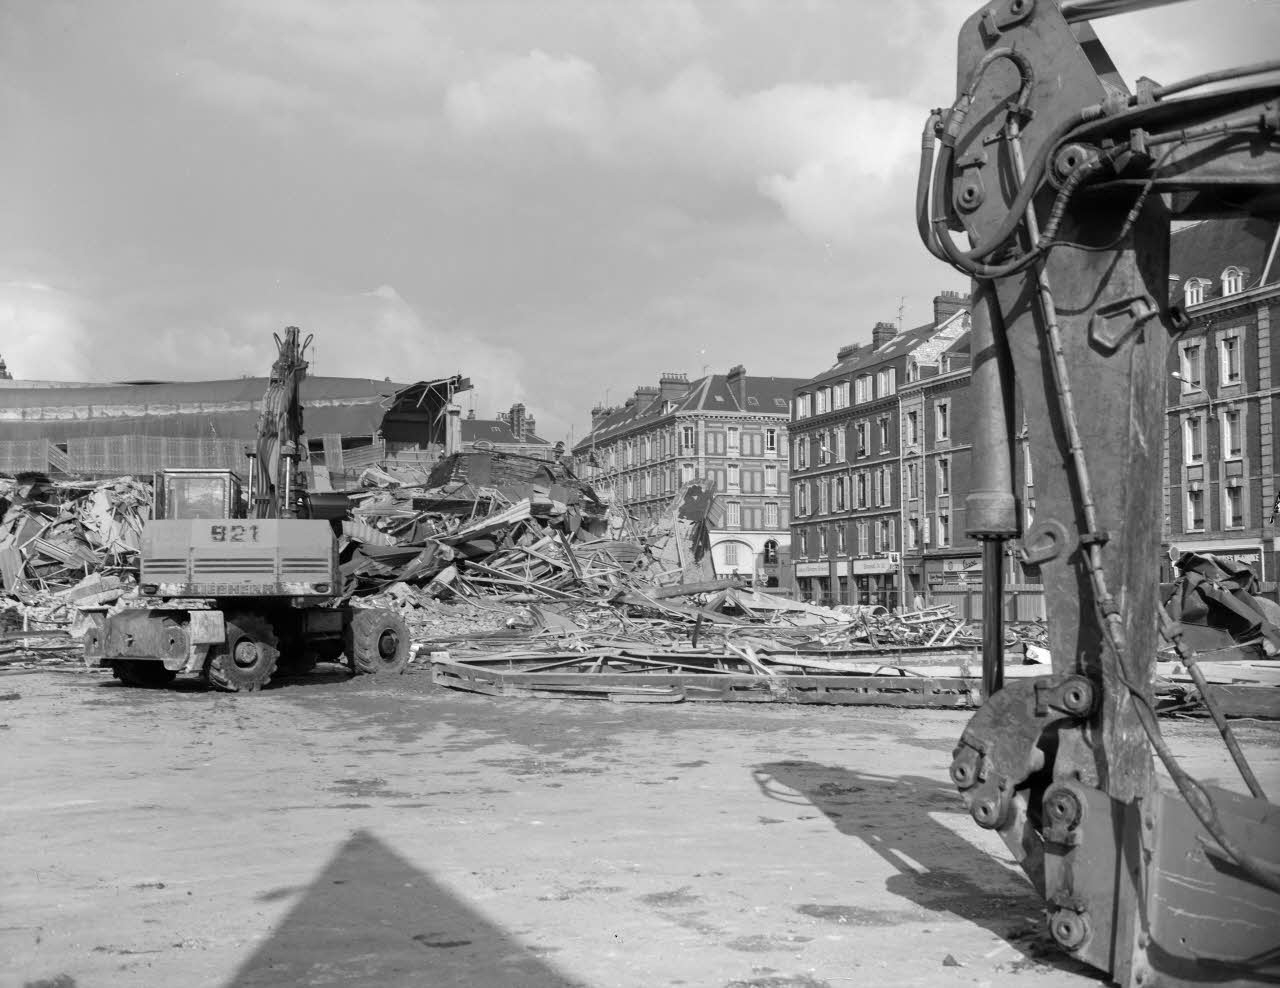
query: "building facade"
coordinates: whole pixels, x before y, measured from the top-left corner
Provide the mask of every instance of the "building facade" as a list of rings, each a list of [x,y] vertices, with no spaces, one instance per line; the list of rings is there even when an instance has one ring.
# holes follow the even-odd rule
[[[691,382],[683,373],[663,373],[657,386],[640,386],[622,406],[593,408],[591,431],[572,449],[575,472],[603,495],[627,510],[642,526],[662,517],[683,485],[694,480],[709,481],[719,493],[723,512],[712,532],[712,557],[717,574],[741,574],[761,586],[777,586],[784,580],[789,549],[787,438],[789,397],[798,379],[749,376],[740,364],[724,375],[710,375]]]
[[[1272,361],[1280,346],[1280,272],[1277,260],[1280,226],[1276,220],[1237,217],[1194,224],[1173,234],[1171,249],[1171,293],[1190,318],[1191,327],[1176,338],[1169,357],[1164,473],[1165,511],[1162,580],[1174,577],[1171,563],[1182,551],[1209,552],[1249,565],[1262,581],[1275,581],[1280,573],[1275,524],[1278,488],[1275,474],[1280,455],[1275,426],[1280,416],[1280,376]]]
[[[923,402],[919,388],[912,392],[914,416],[903,413],[902,388],[915,383],[967,329],[966,298],[950,291],[934,299],[934,320],[902,334],[890,322],[875,325],[870,344],[841,347],[834,365],[794,390],[791,428],[793,580],[800,597],[826,604],[852,603],[900,606],[912,585],[904,568],[904,525],[927,523],[920,462],[907,470],[903,455],[904,429],[914,428],[915,454],[919,460],[927,432],[915,405]],[[903,492],[914,475],[917,494],[910,512]],[[934,456],[943,455],[944,446],[930,441]],[[923,578],[923,568],[917,565],[917,582]],[[922,531],[917,544],[926,545]]]

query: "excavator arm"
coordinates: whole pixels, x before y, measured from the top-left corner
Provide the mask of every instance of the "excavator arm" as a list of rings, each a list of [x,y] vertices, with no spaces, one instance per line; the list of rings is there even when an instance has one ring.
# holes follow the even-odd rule
[[[1182,769],[1160,733],[1152,698],[1159,623],[1193,670],[1196,662],[1157,600],[1166,363],[1171,340],[1188,322],[1169,300],[1169,234],[1172,215],[1205,216],[1232,210],[1280,214],[1280,62],[1244,67],[1163,86],[1144,80],[1130,93],[1093,32],[1088,18],[1153,4],[1146,0],[998,0],[969,18],[960,33],[958,98],[930,116],[923,137],[916,224],[932,254],[972,278],[972,387],[975,393],[974,484],[966,503],[968,532],[984,544],[984,705],[969,723],[955,751],[950,773],[976,822],[999,833],[1048,903],[1051,934],[1064,949],[1126,985],[1264,982],[1280,978],[1280,810],[1267,801],[1224,720],[1216,718],[1252,797],[1239,796],[1199,783]],[[1003,684],[1000,602],[1006,543],[1019,539],[1024,564],[1039,568],[1048,606],[1052,676]],[[1019,489],[1015,440],[1024,428],[1031,468]],[[1154,753],[1177,792],[1159,783]],[[1034,504],[1017,496],[1034,479]]]
[[[303,417],[300,390],[308,365],[304,354],[312,339],[310,335],[302,342],[298,327],[286,327],[284,339],[273,333],[278,352],[272,368],[260,415],[256,447],[250,453],[250,498],[249,515],[255,518],[296,517],[300,482],[298,468],[303,443]]]

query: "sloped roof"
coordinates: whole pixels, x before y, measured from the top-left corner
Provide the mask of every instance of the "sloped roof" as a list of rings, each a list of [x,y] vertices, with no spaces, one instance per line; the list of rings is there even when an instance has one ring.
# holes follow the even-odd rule
[[[789,415],[789,401],[793,389],[803,383],[805,379],[757,376],[744,376],[745,404],[739,400],[737,390],[729,385],[728,375],[710,375],[691,382],[687,393],[675,399],[675,408],[664,413],[662,398],[655,397],[645,405],[633,400],[613,410],[573,448],[583,449],[600,440],[678,413],[707,412]]]
[[[549,445],[549,441],[535,435],[527,433],[524,439],[516,437],[508,423],[501,420],[462,419],[461,432],[463,442],[487,441],[496,444],[512,444]]]
[[[931,322],[897,334],[876,349],[866,344],[814,377],[797,383],[796,388],[823,383],[835,378],[843,377],[857,370],[872,368],[909,353],[953,319],[962,316],[964,312],[958,312],[936,326]]]
[[[46,389],[28,388],[0,389],[0,439],[47,439],[60,443],[76,437],[140,434],[175,437],[237,439],[256,436],[260,407],[269,381],[264,377],[227,380],[126,385],[118,384]],[[430,382],[407,385],[361,378],[306,377],[300,386],[306,433],[313,438],[328,433],[350,436],[372,436],[382,428],[383,420],[401,392],[411,397],[431,388]]]
[[[1170,273],[1184,282],[1193,277],[1209,280],[1214,290],[1205,292],[1205,298],[1219,297],[1221,273],[1231,265],[1245,270],[1244,290],[1260,287],[1265,268],[1276,241],[1280,219],[1241,214],[1197,222],[1175,231],[1171,236],[1170,253]],[[1275,284],[1280,278],[1275,261],[1267,277],[1269,284]]]

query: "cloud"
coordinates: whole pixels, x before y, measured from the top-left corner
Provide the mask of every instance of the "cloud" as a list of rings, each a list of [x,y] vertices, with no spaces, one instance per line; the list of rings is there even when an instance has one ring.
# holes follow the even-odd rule
[[[95,380],[89,344],[90,340],[84,322],[85,303],[69,293],[39,282],[9,281],[0,283],[0,337],[5,341],[2,355],[10,372],[16,378],[39,380]]]
[[[599,75],[594,66],[577,57],[554,57],[542,51],[533,51],[526,56],[501,62],[481,77],[449,87],[443,99],[447,119],[463,134],[479,134],[489,132],[561,131],[590,140],[599,133],[605,122],[605,106]]]

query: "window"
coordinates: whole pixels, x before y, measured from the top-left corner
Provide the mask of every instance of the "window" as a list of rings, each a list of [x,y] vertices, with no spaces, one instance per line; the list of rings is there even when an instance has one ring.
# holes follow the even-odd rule
[[[767,464],[764,468],[764,485],[766,490],[775,491],[778,489],[778,466],[771,464]]]
[[[819,434],[817,441],[819,449],[818,452],[818,458],[820,463],[825,465],[831,461],[833,453],[831,446],[831,436],[829,432],[824,432]]]
[[[778,446],[778,430],[775,428],[769,428],[765,430],[765,448],[767,452],[776,453]]]
[[[872,395],[871,392],[872,379],[870,375],[862,375],[855,379],[854,385],[855,399],[855,403],[863,403],[871,400]]]
[[[906,413],[905,421],[906,427],[906,445],[916,445],[919,441],[919,415],[917,410],[911,410]]]
[[[694,478],[694,464],[690,463],[685,463],[681,465],[681,482],[686,483],[691,482]]]
[[[869,452],[868,445],[868,426],[866,422],[858,422],[855,427],[855,431],[857,443],[857,457],[863,457],[867,456]]]
[[[939,440],[949,440],[950,433],[949,401],[938,401],[935,407],[935,415],[936,437]]]
[[[868,479],[866,473],[864,472],[857,475],[857,507],[862,508],[867,507],[868,493]]]
[[[919,544],[919,520],[915,516],[908,518],[905,532],[906,548],[911,549],[917,548]]]
[[[748,468],[741,471],[741,482],[743,491],[749,493],[761,493],[763,489],[763,471],[759,469],[752,469]]]
[[[800,437],[796,442],[796,465],[798,469],[805,469],[807,466],[807,455],[809,442],[807,437]]]
[[[726,454],[726,437],[724,431],[718,430],[709,430],[704,433],[704,442],[707,454],[722,456]]]
[[[1199,340],[1183,344],[1181,348],[1180,361],[1180,374],[1182,381],[1182,393],[1184,394],[1201,389],[1203,380],[1203,346]]]
[[[819,513],[826,513],[828,510],[828,483],[824,480],[818,481],[818,509]]]
[[[857,523],[858,541],[858,555],[867,555],[869,552],[868,544],[869,532],[869,524],[865,521],[860,521]]]
[[[1187,490],[1186,495],[1186,531],[1204,531],[1204,499],[1202,490]]]
[[[773,565],[778,563],[778,543],[774,540],[768,540],[764,543],[763,550],[763,563],[767,565]],[[776,517],[776,505],[766,505],[766,516],[768,507],[774,507]]]
[[[950,492],[950,466],[948,458],[939,458],[937,462],[937,473],[938,495],[948,495]]]
[[[820,415],[828,411],[827,395],[828,393],[827,389],[819,389],[815,392],[814,413]]]
[[[878,396],[882,397],[896,393],[896,368],[892,367],[888,367],[877,372],[877,390]]]
[[[727,430],[727,448],[730,455],[740,452],[741,447],[740,434],[739,428],[730,426]]]
[[[918,376],[918,367],[914,358],[907,358],[905,370],[905,380],[909,383],[914,382]]]
[[[1224,458],[1229,459],[1239,458],[1242,453],[1240,421],[1240,412],[1236,410],[1228,410],[1222,413],[1222,444]]]
[[[1205,282],[1196,278],[1189,278],[1185,284],[1184,289],[1184,305],[1188,307],[1202,303],[1204,300],[1204,292]]]
[[[681,426],[681,447],[683,451],[691,452],[696,451],[695,430],[695,426]]]
[[[1238,293],[1242,291],[1244,286],[1243,284],[1244,280],[1243,273],[1239,268],[1232,266],[1224,270],[1221,276],[1222,292],[1224,296]]]
[[[1243,488],[1236,486],[1225,487],[1225,512],[1225,528],[1240,528],[1244,527],[1243,510]]]
[[[728,489],[732,490],[736,490],[740,488],[740,468],[739,464],[733,463],[727,464],[727,477]]]
[[[842,525],[837,528],[837,552],[843,555],[846,551],[846,533],[845,526]]]
[[[951,522],[949,513],[938,513],[937,520],[937,544],[940,546],[948,546],[951,542]]]
[[[812,416],[812,394],[806,393],[797,397],[796,402],[796,411],[795,415],[796,419],[802,419]]]
[[[801,555],[807,555],[808,549],[808,531],[805,529],[801,529],[799,533],[800,541],[800,551]]]
[[[826,556],[827,552],[827,532],[825,527],[819,529],[818,533],[819,545],[819,556]]]
[[[1186,419],[1184,423],[1184,462],[1193,463],[1203,461],[1203,445],[1202,422],[1199,416],[1193,416]]]
[[[846,495],[847,481],[846,477],[841,476],[835,479],[835,500],[834,509],[837,511],[844,511],[847,506]]]
[[[846,381],[841,383],[836,387],[837,405],[838,408],[847,408],[850,404],[850,383]]]
[[[741,524],[741,502],[731,501],[726,503],[726,523],[732,527],[739,527]]]
[[[724,549],[724,557],[727,566],[736,567],[739,563],[739,544],[735,542],[730,542],[725,544]]]
[[[889,420],[887,416],[882,416],[877,421],[878,428],[879,446],[880,451],[883,452],[889,448]]]
[[[1224,386],[1241,383],[1240,337],[1237,332],[1225,337],[1219,341],[1221,381]]]
[[[907,464],[906,471],[908,498],[915,499],[919,497],[919,478],[918,465],[913,462]]]
[[[779,516],[778,505],[772,501],[765,504],[765,527],[771,529],[777,529],[779,522]]]
[[[650,497],[653,493],[653,476],[651,472],[646,472],[644,475],[644,494]]]

